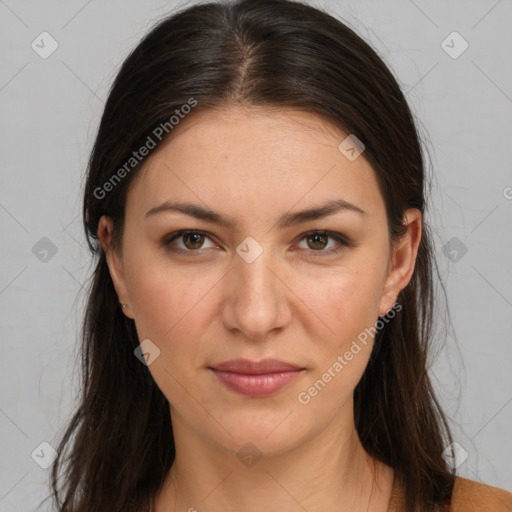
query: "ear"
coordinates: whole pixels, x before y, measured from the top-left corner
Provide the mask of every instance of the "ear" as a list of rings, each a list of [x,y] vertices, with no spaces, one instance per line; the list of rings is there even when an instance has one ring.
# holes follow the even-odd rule
[[[128,317],[134,319],[130,302],[128,290],[126,284],[124,273],[122,257],[120,253],[120,249],[113,247],[112,243],[113,223],[112,219],[106,216],[102,216],[99,221],[97,234],[100,242],[105,253],[110,275],[120,303],[126,304],[126,308],[123,309],[123,313]]]
[[[384,316],[390,311],[396,302],[399,292],[406,287],[410,281],[414,271],[419,246],[421,241],[422,225],[422,217],[421,213],[418,209],[412,208],[405,211],[404,216],[404,223],[407,227],[407,231],[400,240],[397,241],[393,250],[392,259],[385,283],[379,309],[379,316]]]

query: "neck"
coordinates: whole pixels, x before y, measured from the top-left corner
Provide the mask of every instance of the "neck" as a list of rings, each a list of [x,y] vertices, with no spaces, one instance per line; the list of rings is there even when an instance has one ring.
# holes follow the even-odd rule
[[[352,417],[340,422],[341,414],[324,430],[298,446],[277,456],[263,457],[254,464],[245,464],[233,453],[198,435],[173,411],[172,420],[176,451],[176,457],[156,502],[156,512],[168,512],[176,510],[197,511],[207,510],[212,512],[239,509],[247,512],[268,511],[292,512],[336,510],[342,512],[387,512],[393,481],[393,470],[370,456],[361,445]]]

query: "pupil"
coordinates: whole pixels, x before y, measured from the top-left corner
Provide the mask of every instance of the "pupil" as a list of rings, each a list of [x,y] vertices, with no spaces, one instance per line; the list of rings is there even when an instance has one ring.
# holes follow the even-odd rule
[[[316,234],[311,236],[310,235],[310,239],[317,240],[312,243],[314,244],[319,243],[318,240],[318,238],[325,238],[325,235]],[[322,244],[320,241],[320,245],[323,245],[319,248],[323,248],[324,245],[325,247],[325,244]],[[320,247],[316,247],[318,248]]]
[[[195,233],[186,235],[185,240],[196,237],[199,237],[199,241],[192,241],[193,248],[199,248],[195,246],[198,245],[198,246],[202,245],[201,243],[201,237],[204,235],[198,234],[193,234]],[[187,246],[189,245],[187,244],[186,244]]]

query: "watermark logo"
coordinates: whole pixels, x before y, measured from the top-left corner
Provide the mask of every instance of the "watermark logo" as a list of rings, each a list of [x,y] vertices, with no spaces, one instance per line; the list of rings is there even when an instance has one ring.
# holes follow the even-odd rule
[[[32,248],[32,252],[42,263],[46,263],[55,256],[58,250],[57,246],[47,237],[42,237]]]
[[[445,448],[446,449],[442,452],[442,456],[445,461],[452,469],[456,469],[462,465],[467,459],[469,455],[467,451],[457,442],[453,442]]]
[[[363,142],[354,134],[350,134],[339,144],[338,149],[348,160],[353,161],[357,159],[365,150],[365,146]]]
[[[42,468],[45,469],[49,468],[55,460],[57,456],[57,452],[47,441],[42,442],[35,448],[31,454],[32,459]]]
[[[441,48],[453,59],[457,59],[468,49],[469,45],[467,41],[463,37],[459,32],[453,31],[441,42]]]
[[[47,32],[43,31],[31,42],[31,47],[42,59],[46,59],[50,57],[57,49],[59,45],[57,41]]]
[[[160,350],[156,344],[149,339],[144,339],[140,344],[134,351],[135,356],[145,365],[148,366],[154,362],[160,355]]]
[[[263,248],[252,236],[248,236],[237,246],[236,251],[238,255],[248,263],[254,262],[263,252]]]
[[[252,443],[248,442],[237,452],[237,456],[241,462],[245,465],[250,468],[257,464],[257,463],[262,457],[262,452]]]
[[[443,247],[443,252],[448,259],[454,263],[456,263],[468,252],[468,248],[460,239],[456,237],[452,237]]]

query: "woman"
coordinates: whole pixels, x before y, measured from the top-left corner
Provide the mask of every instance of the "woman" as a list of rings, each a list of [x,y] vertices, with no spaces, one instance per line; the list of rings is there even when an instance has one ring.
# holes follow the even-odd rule
[[[426,366],[433,311],[433,281],[435,265],[425,216],[425,177],[420,143],[408,105],[389,69],[366,43],[338,20],[305,4],[283,0],[240,0],[233,3],[209,3],[182,10],[159,23],[126,59],[110,92],[90,161],[84,199],[84,222],[91,249],[98,255],[83,328],[83,393],[80,404],[62,440],[52,482],[57,507],[63,511],[277,510],[282,511],[511,511],[511,493],[458,477],[447,463],[453,447],[447,422],[433,393]]]

